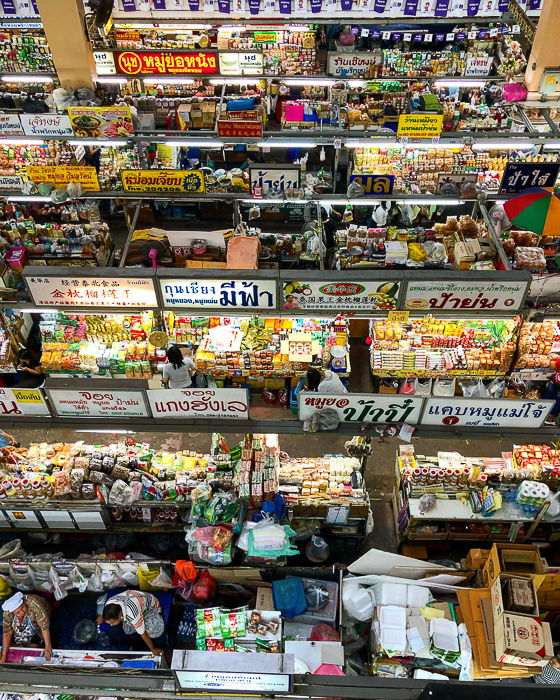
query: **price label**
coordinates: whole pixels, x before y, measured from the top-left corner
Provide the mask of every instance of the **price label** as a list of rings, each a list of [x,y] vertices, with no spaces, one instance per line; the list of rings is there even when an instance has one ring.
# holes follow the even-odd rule
[[[325,520],[326,524],[337,525],[343,525],[347,523],[349,515],[350,510],[350,506],[329,506]]]
[[[403,36],[404,41],[411,41],[412,39],[412,34],[410,33],[405,33]]]
[[[515,34],[520,34],[521,32],[521,30],[520,25],[513,25],[512,29],[512,33]]]
[[[382,34],[382,39],[385,40],[390,40],[391,38],[391,32],[384,31]]]
[[[490,30],[490,37],[497,37],[499,34],[499,29],[497,28],[493,28],[491,29]]]
[[[388,311],[388,320],[394,322],[406,323],[408,321],[410,312],[408,311]]]
[[[143,522],[147,523],[151,523],[151,509],[146,507],[142,508],[142,518]]]
[[[368,37],[370,32],[368,28],[363,28],[361,31],[361,37]]]
[[[455,34],[453,33],[447,33],[446,36],[446,41],[454,41],[455,39]]]
[[[476,40],[477,36],[477,32],[475,31],[472,31],[468,32],[468,39],[471,40]]]
[[[430,33],[426,34],[425,33],[424,40],[426,42],[431,42],[433,39],[433,34],[428,34]]]

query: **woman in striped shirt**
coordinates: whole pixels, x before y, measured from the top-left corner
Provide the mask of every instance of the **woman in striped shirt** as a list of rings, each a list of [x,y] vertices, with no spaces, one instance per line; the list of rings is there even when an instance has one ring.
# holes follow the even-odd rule
[[[535,682],[539,684],[556,684],[560,685],[560,653],[557,653],[543,669],[541,673],[534,676]]]
[[[129,623],[144,641],[152,653],[158,655],[163,652],[154,646],[152,639],[146,630],[145,621],[145,615],[152,610],[161,614],[161,606],[156,597],[150,593],[132,590],[113,595],[105,604],[102,614],[98,619],[98,623],[105,622],[112,626],[116,626],[123,622]]]

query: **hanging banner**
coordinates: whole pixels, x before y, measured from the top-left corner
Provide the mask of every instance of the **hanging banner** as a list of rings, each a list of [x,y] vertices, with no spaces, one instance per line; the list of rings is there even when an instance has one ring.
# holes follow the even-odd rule
[[[439,137],[442,129],[443,119],[443,115],[419,114],[401,114],[399,117],[397,135],[400,137],[405,136],[409,138],[428,138]]]
[[[434,16],[439,18],[446,17],[448,13],[449,9],[450,0],[436,0],[434,12]]]
[[[409,16],[416,16],[417,13],[419,0],[405,0],[404,15]]]
[[[406,423],[414,425],[419,422],[424,399],[420,397],[414,397],[402,395],[345,394],[337,395],[321,394],[302,391],[299,395],[299,404],[298,417],[300,421],[304,421],[312,416],[315,411],[327,408],[333,409],[337,412],[340,422],[391,423]]]
[[[345,53],[329,52],[328,57],[328,74],[337,77],[346,77],[356,75],[362,75],[368,72],[371,67],[378,64],[375,54],[368,52]]]
[[[114,53],[118,73],[129,75],[175,74],[190,75],[214,75],[218,73],[218,58],[216,52],[194,51],[176,52],[172,53],[163,51],[159,52],[155,51],[147,52],[126,51]]]
[[[351,282],[339,281],[335,282],[291,281],[283,283],[283,309],[287,311],[337,311],[342,313],[361,312],[370,312],[380,310],[388,310],[396,309],[399,289],[399,281],[377,281]]]
[[[76,275],[71,277],[51,277],[41,274],[24,277],[35,306],[59,307],[63,306],[109,308],[118,306],[140,308],[153,308],[158,306],[153,279],[139,278],[119,278],[87,277],[79,276],[78,270]]]
[[[124,191],[131,192],[184,192],[192,194],[204,193],[205,189],[204,174],[198,170],[122,170],[121,179]]]
[[[40,389],[14,389],[1,387],[0,390],[0,415],[13,417],[24,416],[50,416],[50,412]]]
[[[79,183],[85,191],[99,191],[100,187],[95,167],[89,166],[26,166],[26,172],[27,176],[33,183],[38,184],[44,182],[53,184],[56,187],[65,187],[70,183]]]
[[[115,105],[107,107],[68,107],[68,113],[74,134],[79,137],[113,137],[120,138],[135,134],[130,109],[127,105]]]
[[[25,134],[31,136],[73,136],[73,131],[70,119],[67,115],[47,114],[21,114],[20,119]]]
[[[3,137],[19,135],[23,135],[24,133],[19,117],[14,114],[0,114],[0,137]]]
[[[503,175],[500,188],[500,193],[519,193],[528,188],[539,187],[545,188],[554,186],[560,169],[560,164],[556,163],[534,163],[508,162]]]
[[[427,398],[420,425],[490,427],[517,427],[540,428],[554,404],[554,400],[543,400],[535,401],[520,399],[473,399],[449,397],[450,398]]]
[[[529,284],[528,280],[496,282],[480,280],[453,282],[449,280],[432,282],[416,281],[407,281],[406,286],[404,305],[405,309],[417,311],[433,310],[448,311],[520,311]]]
[[[154,418],[171,418],[183,419],[187,418],[212,419],[249,419],[249,404],[248,393],[246,389],[193,389],[178,390],[148,390],[147,394],[151,409]]]
[[[64,417],[115,417],[122,418],[149,417],[149,413],[144,396],[143,391],[110,391],[102,390],[98,392],[94,390],[86,391],[63,389],[46,389],[51,403],[59,416]]]
[[[277,289],[275,280],[248,279],[247,281],[214,279],[182,279],[159,279],[164,307],[169,308],[208,309],[222,309],[230,311],[265,309],[276,310],[277,302]]]
[[[363,175],[351,175],[350,182],[356,182],[364,187],[364,195],[369,196],[380,194],[388,194],[392,193],[394,184],[394,176],[388,175],[380,175],[367,174]]]

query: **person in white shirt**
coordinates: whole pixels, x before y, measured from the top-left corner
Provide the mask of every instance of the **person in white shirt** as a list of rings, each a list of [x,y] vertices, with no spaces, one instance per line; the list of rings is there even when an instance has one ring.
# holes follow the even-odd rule
[[[192,377],[196,370],[196,365],[190,357],[184,357],[182,351],[177,345],[172,345],[167,352],[167,357],[168,361],[163,368],[163,376],[162,383],[171,389],[185,389],[192,386]]]

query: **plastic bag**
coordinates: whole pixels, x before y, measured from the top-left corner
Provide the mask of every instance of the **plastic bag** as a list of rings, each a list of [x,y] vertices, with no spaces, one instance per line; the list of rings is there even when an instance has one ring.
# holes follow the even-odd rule
[[[318,623],[312,627],[308,641],[340,642],[340,637],[337,631],[332,626],[325,623]]]
[[[143,563],[138,566],[138,575],[139,587],[141,591],[152,591],[158,589],[153,585],[153,581],[158,578],[162,571],[161,567],[153,568],[146,564]]]
[[[9,579],[14,588],[21,591],[33,591],[34,585],[29,566],[27,564],[17,563],[11,563],[10,568]]]
[[[505,380],[503,379],[496,378],[490,382],[487,388],[490,397],[495,398],[501,398],[504,396],[505,388]]]
[[[336,410],[331,408],[325,408],[314,412],[311,417],[304,421],[303,430],[307,432],[316,432],[320,430],[325,431],[333,431],[337,429],[340,422]]]
[[[307,611],[307,603],[302,579],[298,577],[292,577],[281,580],[276,580],[272,582],[272,588],[275,610],[281,611],[283,617],[290,619]]]
[[[415,387],[414,380],[409,380],[407,379],[400,385],[398,394],[413,395],[415,392]]]
[[[14,559],[18,559],[24,557],[26,553],[21,544],[21,539],[15,539],[6,543],[0,547],[0,561],[4,561]]]
[[[152,580],[151,584],[153,588],[164,590],[168,590],[173,587],[172,580],[166,571],[162,568],[158,576]]]
[[[431,396],[432,382],[432,378],[424,379],[414,378],[414,394],[419,396],[426,397]]]
[[[375,598],[373,589],[367,588],[351,581],[343,582],[343,588],[342,599],[344,608],[348,615],[355,620],[360,621],[372,620],[375,603]]]
[[[89,578],[87,582],[87,592],[103,592],[105,589],[102,581],[101,570],[97,566],[95,571]]]
[[[460,386],[463,392],[463,396],[467,398],[475,399],[480,398],[488,398],[489,394],[486,388],[482,379],[477,379],[479,380],[475,380],[460,382]]]
[[[455,395],[456,381],[455,377],[451,379],[447,379],[435,378],[432,389],[432,393],[434,397],[451,397]]]
[[[68,593],[63,587],[61,580],[55,568],[51,567],[49,571],[49,578],[51,582],[52,588],[53,593],[56,601],[62,600],[63,598],[67,597]]]
[[[214,578],[206,569],[200,576],[197,581],[193,584],[191,596],[192,601],[201,603],[209,601],[215,597],[217,586],[216,580]]]

